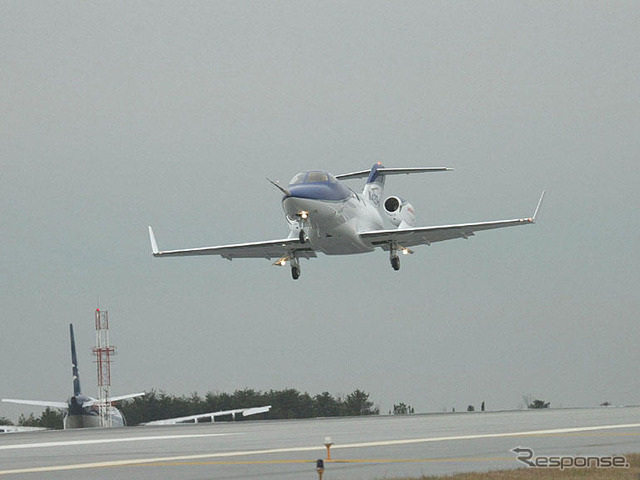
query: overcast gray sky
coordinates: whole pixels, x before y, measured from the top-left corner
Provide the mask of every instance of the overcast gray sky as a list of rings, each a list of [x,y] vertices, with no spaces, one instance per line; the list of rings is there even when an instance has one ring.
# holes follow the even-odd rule
[[[488,409],[516,408],[527,393],[560,406],[640,403],[639,295],[640,5],[635,1],[587,2],[45,2],[1,1],[0,12],[1,284],[0,397],[63,400],[72,392],[68,324],[75,323],[83,392],[96,395],[93,312],[98,303],[110,313],[111,341],[119,351],[111,370],[114,395],[154,388],[177,394],[293,388],[311,393],[347,394],[359,387],[385,412],[401,401],[424,413],[485,402]],[[296,172],[320,167],[336,174],[366,168],[378,160],[389,166],[450,166],[455,172],[389,178],[385,194],[401,194],[416,206],[420,226],[530,216],[542,189],[548,191],[538,225],[480,233],[476,237],[421,247],[394,273],[385,252],[304,261],[299,282],[267,260],[225,260],[215,257],[153,259],[145,227],[153,225],[161,248],[180,248],[280,238],[288,233],[277,192],[264,177],[287,182]],[[14,419],[31,408],[0,404],[0,415]]]

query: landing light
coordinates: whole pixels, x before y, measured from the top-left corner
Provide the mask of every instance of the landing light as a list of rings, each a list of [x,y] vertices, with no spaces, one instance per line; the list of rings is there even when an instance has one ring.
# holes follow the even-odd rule
[[[306,220],[308,217],[308,212],[306,211],[302,211],[300,214],[301,218]]]
[[[272,264],[275,266],[285,266],[288,260],[288,257],[282,257]]]
[[[402,250],[402,254],[405,255],[409,254],[410,252],[411,251],[407,248],[403,248]]]

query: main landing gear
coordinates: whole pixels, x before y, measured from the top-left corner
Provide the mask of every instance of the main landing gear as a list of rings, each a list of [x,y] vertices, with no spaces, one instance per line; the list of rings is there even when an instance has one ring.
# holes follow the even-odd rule
[[[412,250],[408,248],[400,246],[394,243],[391,243],[389,248],[390,254],[390,260],[393,270],[398,271],[400,268],[400,259],[397,252],[401,252],[403,255],[414,254]]]
[[[292,277],[295,281],[296,280],[300,277],[301,271],[298,259],[294,257],[290,259],[291,267],[291,271]]]
[[[291,273],[292,273],[292,277],[295,281],[296,280],[299,278],[301,271],[300,273],[300,268],[295,266],[292,266]]]
[[[398,271],[400,268],[400,260],[398,254],[398,245],[394,242],[390,242],[389,248],[391,265],[394,271]]]

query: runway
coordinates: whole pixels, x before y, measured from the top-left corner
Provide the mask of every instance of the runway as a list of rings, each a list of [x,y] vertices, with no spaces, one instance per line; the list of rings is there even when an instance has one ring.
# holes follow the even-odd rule
[[[116,479],[140,477],[159,480],[180,479],[244,479],[269,477],[288,480],[318,478],[315,468],[316,458],[326,459],[325,437],[332,437],[331,460],[325,463],[324,480],[367,480],[523,467],[511,449],[521,447],[533,449],[536,456],[607,455],[640,452],[640,407],[608,408],[592,409],[563,409],[340,418],[281,421],[265,421],[109,429],[92,429],[5,434],[0,436],[0,477],[32,479]]]

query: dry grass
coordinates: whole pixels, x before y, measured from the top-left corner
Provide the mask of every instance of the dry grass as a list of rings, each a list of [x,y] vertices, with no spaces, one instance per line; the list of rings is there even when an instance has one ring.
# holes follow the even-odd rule
[[[520,480],[547,479],[580,479],[597,480],[640,479],[640,454],[630,454],[625,456],[631,468],[614,468],[600,469],[596,468],[582,469],[564,469],[564,470],[544,468],[523,468],[512,470],[505,470],[477,473],[468,473],[444,476],[425,476],[413,478],[406,478],[388,479],[392,480],[499,480],[516,479]]]

